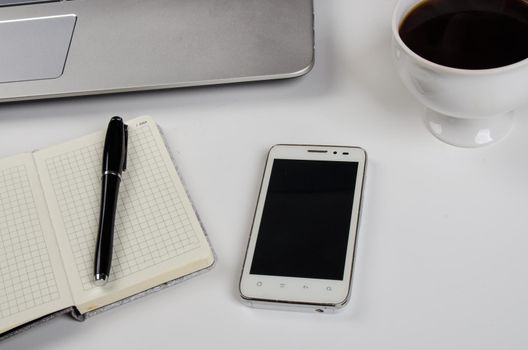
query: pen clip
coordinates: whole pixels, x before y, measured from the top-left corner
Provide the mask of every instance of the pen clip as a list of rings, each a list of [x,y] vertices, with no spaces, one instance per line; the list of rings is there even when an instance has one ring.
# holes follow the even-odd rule
[[[127,165],[128,147],[128,125],[126,124],[124,124],[124,128],[125,146],[124,152],[123,171],[126,171]]]

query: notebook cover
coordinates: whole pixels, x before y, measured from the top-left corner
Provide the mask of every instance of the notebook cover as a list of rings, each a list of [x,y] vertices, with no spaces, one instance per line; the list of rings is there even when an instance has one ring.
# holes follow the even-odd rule
[[[210,266],[192,273],[173,280],[169,281],[136,294],[126,298],[100,308],[90,311],[86,313],[82,314],[78,311],[76,307],[71,307],[68,311],[73,318],[78,321],[83,321],[96,315],[115,308],[146,296],[185,281],[191,278],[206,272],[212,269],[216,262],[216,255],[215,260]]]

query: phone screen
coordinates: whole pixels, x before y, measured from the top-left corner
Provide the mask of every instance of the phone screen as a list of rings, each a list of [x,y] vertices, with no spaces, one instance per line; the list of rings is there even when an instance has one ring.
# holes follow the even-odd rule
[[[337,280],[343,280],[344,271],[358,168],[358,162],[274,159],[251,267],[249,274]]]

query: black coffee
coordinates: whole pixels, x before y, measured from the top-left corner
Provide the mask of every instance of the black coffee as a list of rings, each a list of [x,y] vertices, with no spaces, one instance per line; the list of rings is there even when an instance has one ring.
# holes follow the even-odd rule
[[[528,0],[426,0],[413,8],[403,21],[399,30],[400,36],[406,45],[413,51],[422,57],[438,64],[455,68],[468,69],[486,69],[495,68],[515,63],[528,58]]]

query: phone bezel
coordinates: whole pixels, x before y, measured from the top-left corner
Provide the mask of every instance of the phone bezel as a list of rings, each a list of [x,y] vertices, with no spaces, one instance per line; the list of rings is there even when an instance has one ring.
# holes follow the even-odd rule
[[[359,147],[337,146],[302,145],[275,145],[269,151],[257,203],[239,285],[241,298],[253,305],[260,301],[263,305],[284,304],[304,304],[315,308],[324,307],[339,307],[344,305],[348,302],[352,276],[354,255],[358,230],[366,162],[366,152]],[[347,250],[345,261],[344,279],[340,281],[332,280],[281,276],[251,275],[249,271],[253,257],[263,210],[269,184],[274,159],[318,160],[358,162],[358,168]]]

